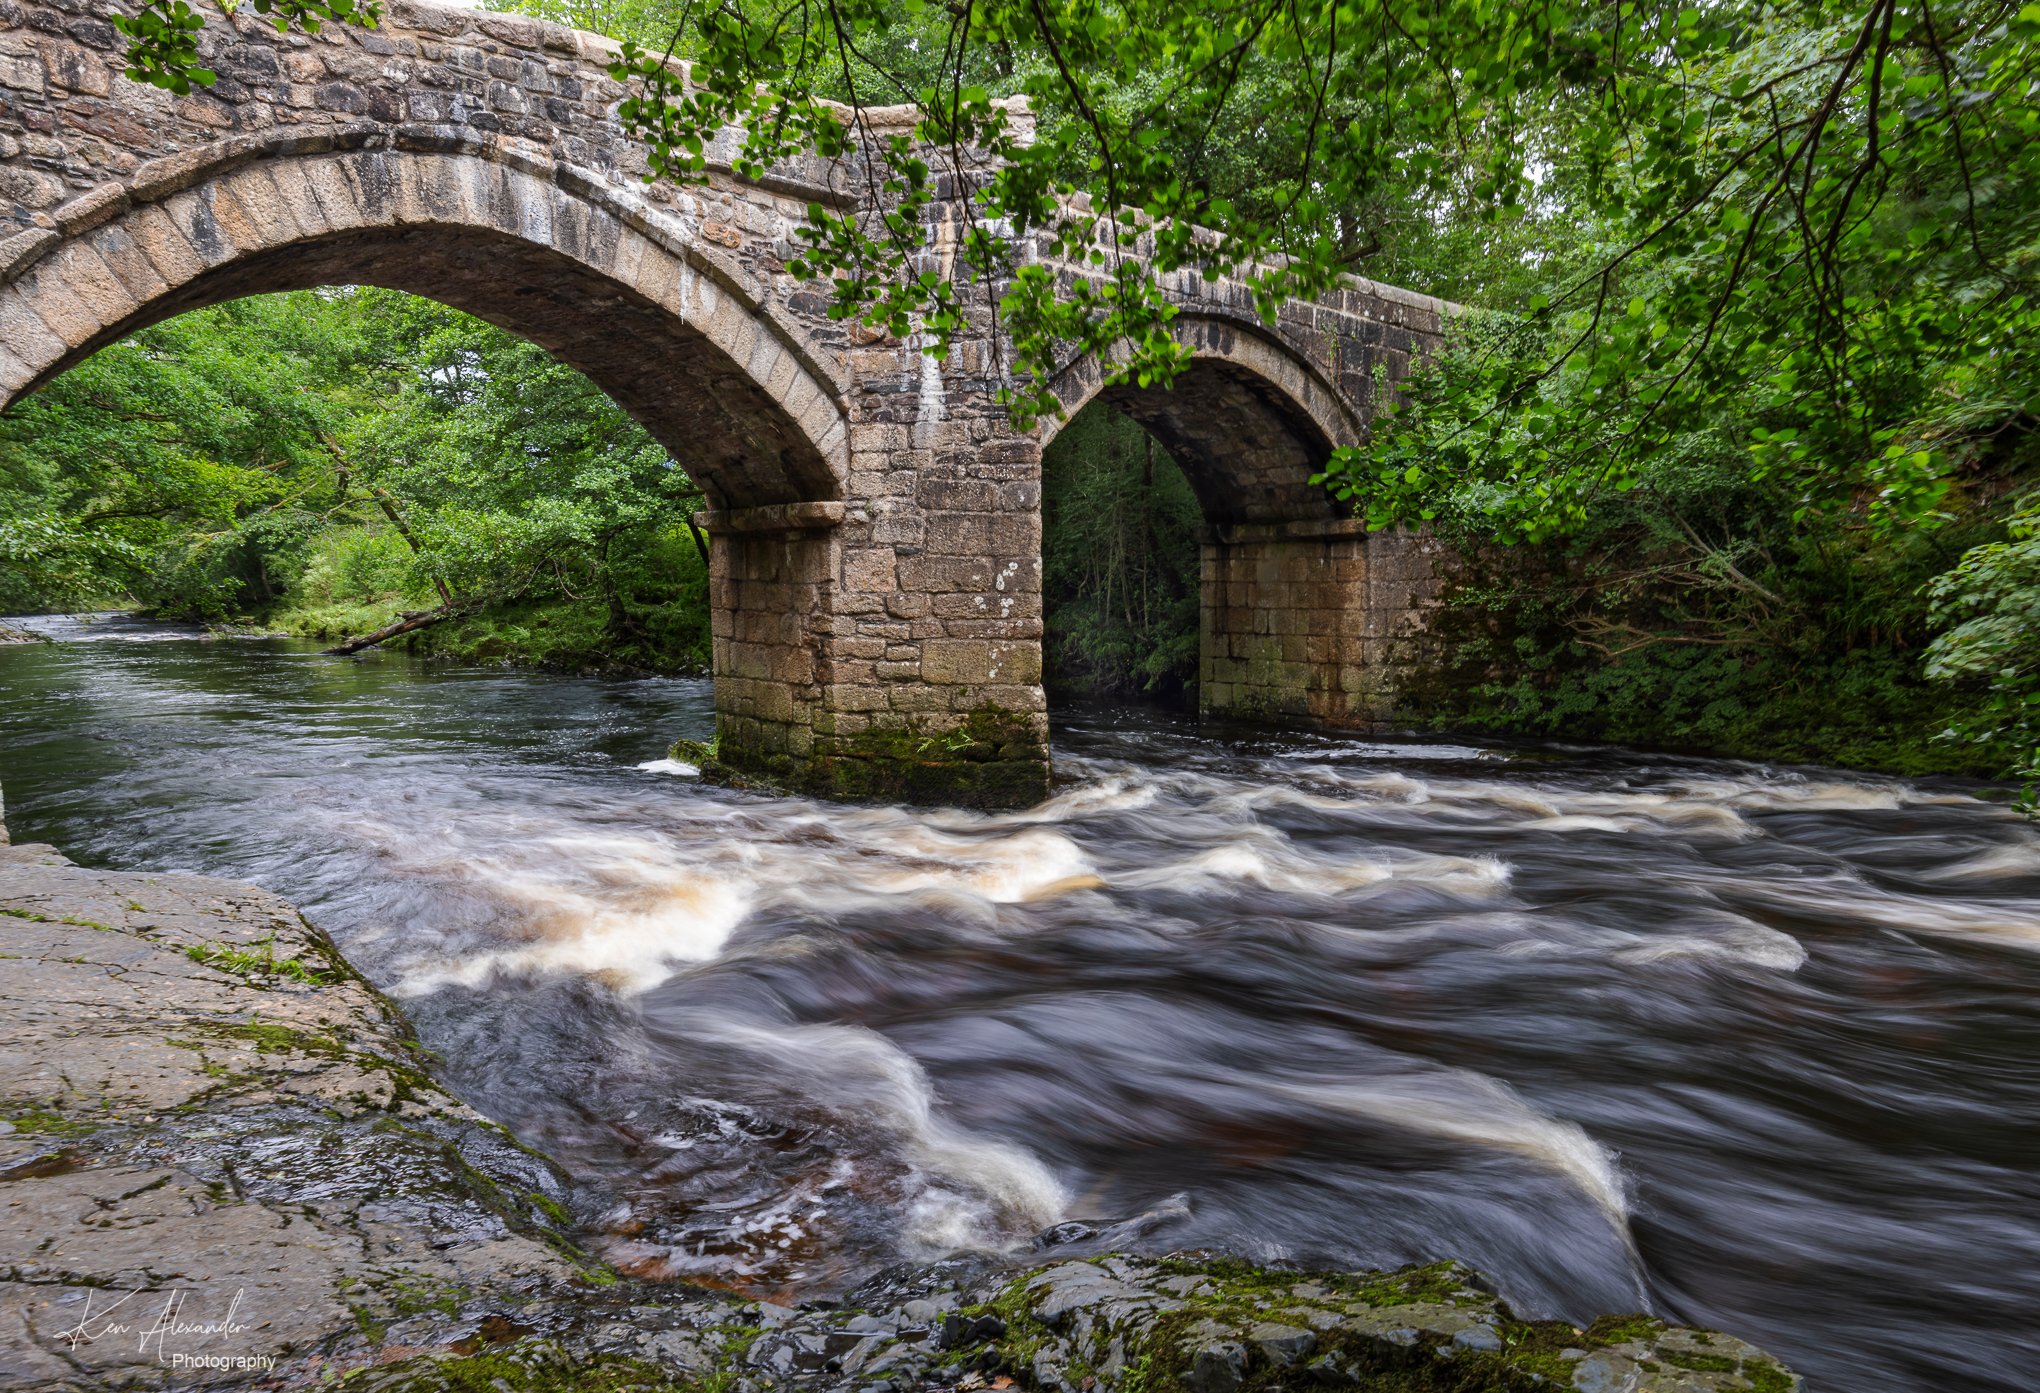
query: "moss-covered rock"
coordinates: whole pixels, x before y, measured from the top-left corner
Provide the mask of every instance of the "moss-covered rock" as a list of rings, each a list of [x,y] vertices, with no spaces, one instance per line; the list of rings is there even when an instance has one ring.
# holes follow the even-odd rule
[[[977,1368],[1006,1370],[1033,1387],[1071,1393],[1105,1389],[1125,1393],[1249,1393],[1306,1383],[1396,1393],[1522,1393],[1549,1388],[1622,1389],[1635,1393],[1766,1393],[1798,1387],[1796,1379],[1766,1355],[1729,1335],[1671,1327],[1645,1316],[1610,1319],[1583,1330],[1562,1322],[1520,1320],[1466,1268],[1447,1262],[1387,1273],[1305,1274],[1261,1269],[1237,1262],[1153,1260],[1114,1256],[1060,1264],[1016,1277],[968,1315],[993,1321],[1000,1333],[970,1360]]]
[[[74,867],[47,847],[0,848],[0,946],[12,959],[0,981],[0,1056],[10,1060],[0,1105],[0,1387],[186,1386],[235,1381],[309,1360],[371,1359],[387,1342],[456,1332],[475,1303],[525,1305],[539,1292],[570,1293],[608,1275],[573,1242],[564,1176],[441,1088],[403,1018],[291,906],[250,886],[195,877],[124,874]],[[150,1340],[140,1336],[169,1307],[172,1326]]]
[[[579,1355],[555,1340],[527,1340],[501,1347],[468,1348],[448,1347],[380,1366],[354,1370],[337,1385],[347,1393],[723,1393],[732,1380],[727,1372],[716,1371],[704,1378],[685,1375],[645,1360],[609,1355]]]

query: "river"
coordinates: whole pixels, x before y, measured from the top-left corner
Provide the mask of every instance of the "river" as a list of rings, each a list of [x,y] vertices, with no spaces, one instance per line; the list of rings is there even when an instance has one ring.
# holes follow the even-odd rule
[[[669,740],[712,733],[705,681],[600,681],[426,666],[397,654],[338,661],[286,640],[224,640],[122,621],[39,621],[64,642],[0,648],[0,772],[11,830],[90,864],[253,879],[301,904],[371,979],[402,1001],[459,1092],[573,1172],[590,1241],[623,1269],[783,1298],[827,1298],[889,1265],[959,1250],[1223,1249],[1266,1263],[1368,1268],[1456,1256],[1483,1270],[1524,1313],[1575,1319],[1638,1307],[1743,1335],[1795,1365],[1818,1391],[2031,1389],[2040,1363],[2040,835],[2015,815],[1953,787],[1618,752],[1216,735],[1159,715],[1072,716],[1055,729],[1058,792],[1038,809],[1000,816],[828,804],[703,788],[661,758]]]

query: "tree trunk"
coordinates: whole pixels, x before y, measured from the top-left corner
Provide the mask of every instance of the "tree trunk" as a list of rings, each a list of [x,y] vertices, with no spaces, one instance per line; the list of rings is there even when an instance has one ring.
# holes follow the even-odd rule
[[[420,630],[466,613],[466,606],[448,604],[436,610],[400,613],[398,620],[359,638],[350,639],[324,651],[330,655],[351,655],[382,643],[392,638]]]
[[[382,487],[373,487],[371,491],[379,506],[400,536],[415,555],[422,555],[424,550],[403,519],[395,504],[394,498]],[[450,608],[455,601],[445,583],[435,574],[431,579],[442,600],[444,607]]]

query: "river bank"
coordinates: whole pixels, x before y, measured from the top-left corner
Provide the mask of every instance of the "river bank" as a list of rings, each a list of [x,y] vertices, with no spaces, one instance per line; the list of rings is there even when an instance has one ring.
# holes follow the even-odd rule
[[[1261,1270],[1204,1256],[1159,1260],[1106,1255],[1026,1270],[990,1254],[889,1274],[839,1301],[797,1310],[622,1276],[580,1246],[563,1173],[446,1091],[404,1020],[290,904],[250,885],[196,876],[87,870],[44,845],[7,846],[0,832],[0,1057],[6,1060],[0,1169],[0,1389],[296,1387],[323,1380],[368,1390],[619,1388],[674,1390],[858,1389],[874,1393],[995,1387],[1215,1392],[1283,1385],[1412,1389],[1791,1390],[1797,1379],[1742,1341],[1624,1316],[1587,1327],[1517,1320],[1468,1270],[1447,1264],[1387,1273],[1308,1275]],[[1065,1226],[1042,1237],[1039,1248],[1097,1236]]]

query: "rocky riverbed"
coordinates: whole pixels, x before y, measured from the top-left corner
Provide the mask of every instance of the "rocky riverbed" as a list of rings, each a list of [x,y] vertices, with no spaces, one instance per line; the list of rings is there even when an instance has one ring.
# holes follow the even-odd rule
[[[1014,1388],[1141,1393],[1321,1388],[1785,1393],[1800,1381],[1743,1341],[1627,1315],[1578,1327],[1517,1319],[1471,1272],[1450,1262],[1392,1273],[1305,1274],[1257,1269],[1211,1255],[1085,1257],[1029,1268],[989,1255],[888,1274],[835,1303],[796,1310],[691,1287],[622,1279],[579,1246],[560,1170],[444,1090],[402,1018],[291,905],[250,885],[193,876],[85,870],[47,846],[8,846],[0,833],[0,1389],[320,1387],[379,1390],[859,1390],[863,1393]],[[1040,1239],[1040,1262],[1070,1233]]]

